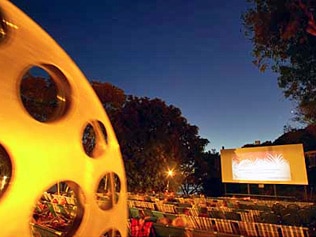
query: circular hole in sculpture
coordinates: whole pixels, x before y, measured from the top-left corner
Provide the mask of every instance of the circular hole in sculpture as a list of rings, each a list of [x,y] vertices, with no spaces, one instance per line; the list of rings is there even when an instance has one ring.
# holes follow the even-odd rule
[[[97,121],[99,129],[101,130],[102,138],[103,140],[104,138],[105,143],[108,143],[108,137],[106,129],[104,125],[101,121]]]
[[[70,88],[67,81],[61,71],[55,67],[47,65],[44,68],[35,66],[31,68],[24,74],[20,83],[20,97],[25,109],[32,117],[38,121],[42,122],[46,122],[58,119],[65,114],[68,103],[69,102],[68,97]]]
[[[98,121],[94,121],[92,122],[87,124],[84,129],[82,139],[82,144],[85,152],[88,156],[93,157],[97,157],[103,153],[106,144],[108,139],[106,129],[102,122]]]
[[[110,229],[110,230],[101,235],[101,237],[121,237],[121,235],[119,231],[115,229]]]
[[[96,144],[96,134],[94,129],[92,125],[89,122],[84,129],[82,139],[82,143],[84,150],[87,155],[91,157],[93,156],[93,152],[95,148]]]
[[[110,209],[118,202],[121,189],[121,184],[119,176],[115,173],[113,172],[109,172],[104,175],[101,179],[98,186],[96,196],[97,203],[99,207],[103,210],[108,210]]]
[[[45,192],[43,194],[36,204],[33,213],[31,224],[32,233],[34,237],[38,235],[43,236],[59,236],[68,237],[73,236],[79,227],[83,217],[84,209],[82,204],[83,194],[80,188],[76,183],[69,181],[61,182],[56,184],[51,187]]]
[[[12,164],[9,156],[5,149],[1,144],[0,146],[0,197],[4,194],[7,189],[9,185],[12,174]]]

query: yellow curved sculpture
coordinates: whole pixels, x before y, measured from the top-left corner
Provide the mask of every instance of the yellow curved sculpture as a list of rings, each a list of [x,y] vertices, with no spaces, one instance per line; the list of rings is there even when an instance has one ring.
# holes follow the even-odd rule
[[[34,235],[32,221],[35,206],[45,192],[54,184],[64,181],[71,183],[77,196],[77,202],[81,209],[76,218],[76,223],[69,235],[79,237],[99,237],[108,231],[112,237],[118,232],[122,236],[127,236],[127,205],[126,182],[123,163],[120,152],[119,146],[109,120],[101,104],[89,83],[75,64],[50,36],[27,16],[7,0],[1,0],[0,58],[0,144],[7,154],[11,163],[10,177],[2,177],[3,181],[9,182],[0,197],[0,207],[1,237],[30,237]],[[58,89],[58,109],[53,118],[44,122],[34,119],[25,108],[20,95],[22,76],[35,65],[50,74]],[[100,180],[109,172],[119,179],[120,186],[114,195],[120,198],[113,198],[110,208],[100,208],[97,198],[97,191]],[[96,137],[93,155],[89,156],[84,150],[82,143],[83,132],[87,124],[91,125],[95,131]],[[102,136],[102,126],[106,129],[107,139]],[[110,185],[115,185],[113,179]]]

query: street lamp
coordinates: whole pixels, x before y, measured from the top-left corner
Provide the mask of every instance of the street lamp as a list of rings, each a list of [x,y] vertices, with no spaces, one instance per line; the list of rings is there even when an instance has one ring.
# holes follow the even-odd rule
[[[168,178],[167,183],[167,193],[169,189],[170,179],[170,178],[174,176],[174,171],[169,169],[167,172],[167,180]]]

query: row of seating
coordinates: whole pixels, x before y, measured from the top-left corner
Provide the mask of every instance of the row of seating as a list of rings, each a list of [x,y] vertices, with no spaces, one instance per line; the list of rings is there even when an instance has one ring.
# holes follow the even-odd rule
[[[221,230],[217,231],[210,229],[206,230],[198,229],[192,229],[180,227],[162,225],[154,222],[153,226],[153,230],[156,237],[185,237],[189,236],[196,237],[243,237],[247,236],[252,237],[308,237],[310,236],[307,230],[301,227],[283,226],[278,226],[262,224],[253,224],[246,227],[240,223],[237,223],[234,227],[231,232]]]
[[[48,237],[60,237],[65,236],[65,233],[61,232],[62,231],[57,231],[51,228],[40,225],[33,223],[31,223],[31,227],[33,236]]]
[[[312,205],[299,206],[299,205],[292,203],[285,206],[280,203],[276,203],[269,207],[254,209],[256,208],[248,209],[244,208],[240,208],[240,206],[230,207],[224,207],[226,206],[218,207],[207,207],[203,206],[199,207],[191,207],[187,205],[185,208],[182,203],[177,205],[162,203],[163,202],[154,203],[143,201],[129,201],[129,207],[136,207],[144,209],[148,209],[154,211],[159,211],[165,213],[170,213],[177,214],[184,213],[184,209],[191,215],[198,216],[202,214],[209,216],[207,217],[226,219],[257,222],[261,222],[273,224],[280,224],[298,226],[310,227],[314,227],[316,223],[316,206]]]
[[[217,207],[223,206],[224,204],[229,207],[238,205],[242,208],[247,209],[253,209],[261,208],[266,209],[266,207],[271,207],[277,202],[284,206],[288,206],[289,205],[294,204],[302,208],[303,207],[313,205],[315,204],[312,202],[298,201],[290,200],[292,201],[287,200],[273,199],[260,199],[252,197],[253,198],[241,197],[207,197],[202,196],[198,197],[189,197],[185,198],[181,197],[177,197],[173,198],[172,202],[181,204],[185,203],[196,204],[204,203],[208,206]],[[145,195],[129,194],[129,200],[139,201],[154,202],[154,204],[157,200],[161,200],[164,198],[157,196]]]
[[[234,236],[268,237],[302,237],[315,236],[310,234],[310,229],[306,227],[286,225],[265,223],[237,220],[213,218],[209,217],[202,217],[190,215],[166,213],[158,211],[153,211],[144,209],[145,216],[150,216],[149,220],[154,222],[153,227],[155,231],[161,233],[156,236],[166,237],[164,236],[172,236],[172,234],[166,235],[162,234],[170,232],[175,233],[180,237],[185,235],[189,231],[191,235],[201,235],[205,234],[208,236],[223,236],[223,234]],[[187,228],[171,226],[169,225],[162,225],[156,220],[166,217],[171,220],[176,219],[174,218],[180,216],[186,220]],[[136,208],[130,208],[130,218],[140,218],[141,216],[139,212],[140,210]],[[180,231],[184,235],[179,235]]]

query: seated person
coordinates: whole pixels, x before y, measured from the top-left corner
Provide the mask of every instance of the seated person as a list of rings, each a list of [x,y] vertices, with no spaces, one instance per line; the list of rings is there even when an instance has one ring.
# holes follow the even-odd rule
[[[187,227],[187,223],[186,219],[182,218],[184,217],[179,216],[172,220],[172,226],[179,227]]]
[[[171,220],[169,218],[165,217],[162,217],[158,219],[157,222],[157,223],[165,225],[170,225],[171,224]]]

